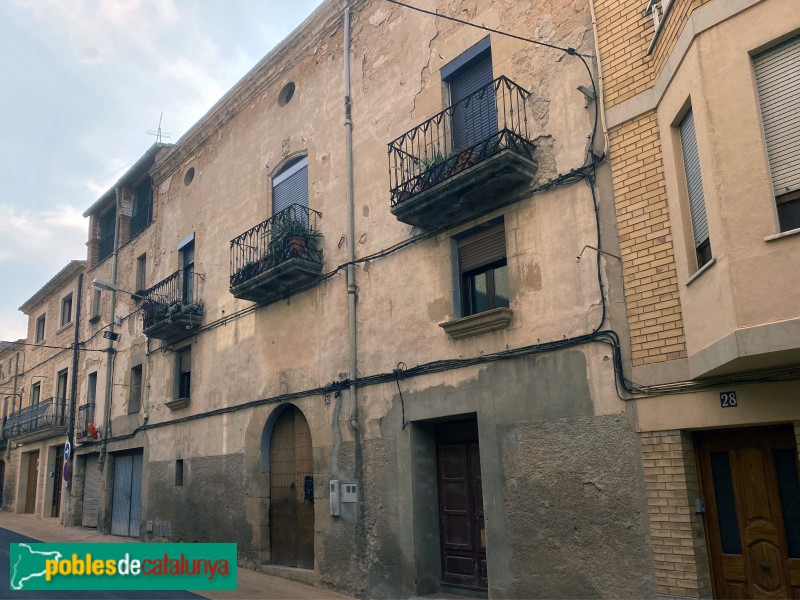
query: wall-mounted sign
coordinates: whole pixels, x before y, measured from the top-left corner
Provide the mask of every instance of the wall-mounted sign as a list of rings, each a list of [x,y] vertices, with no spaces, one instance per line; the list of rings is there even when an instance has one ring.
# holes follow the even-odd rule
[[[732,391],[720,393],[720,402],[722,408],[728,408],[737,407],[737,401],[736,392]]]

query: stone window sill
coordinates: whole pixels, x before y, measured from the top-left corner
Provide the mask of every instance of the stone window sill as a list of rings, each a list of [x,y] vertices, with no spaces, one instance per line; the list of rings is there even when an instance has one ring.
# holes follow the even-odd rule
[[[712,266],[716,264],[716,259],[712,258],[709,262],[704,265],[688,278],[684,285],[687,287],[690,285],[704,273],[709,270]]]
[[[72,321],[69,322],[63,325],[58,329],[57,328],[56,332],[57,335],[70,328],[75,323]]]
[[[793,236],[800,235],[800,228],[790,230],[776,234],[765,237],[764,240],[765,242],[769,242]]]
[[[439,324],[452,339],[460,339],[506,328],[511,322],[513,315],[513,311],[508,308],[498,308]]]
[[[190,404],[190,398],[179,398],[169,401],[165,402],[165,404],[169,409],[173,411],[185,408]]]

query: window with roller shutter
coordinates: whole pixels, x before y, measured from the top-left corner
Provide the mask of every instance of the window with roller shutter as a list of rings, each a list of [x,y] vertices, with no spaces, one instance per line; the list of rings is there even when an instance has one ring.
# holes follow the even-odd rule
[[[186,399],[190,398],[191,388],[191,372],[192,370],[191,345],[182,349],[177,352],[177,365],[176,363],[177,376],[176,397],[179,399]]]
[[[502,307],[509,307],[509,292],[504,223],[499,223],[462,237],[457,241],[459,268],[461,287],[461,316],[467,316]]]
[[[687,186],[697,265],[698,269],[707,263],[712,259],[712,254],[703,189],[699,157],[693,113],[690,109],[679,125]]]
[[[795,37],[755,57],[754,64],[762,122],[779,222],[781,232],[800,228],[800,142],[800,56],[800,37]]]
[[[273,216],[295,204],[308,208],[308,159],[304,156],[289,163],[278,173],[272,178],[272,212]]]

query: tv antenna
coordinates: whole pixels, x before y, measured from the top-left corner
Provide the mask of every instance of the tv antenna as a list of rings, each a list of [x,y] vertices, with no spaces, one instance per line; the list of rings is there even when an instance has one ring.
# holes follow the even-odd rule
[[[159,122],[157,130],[147,130],[145,134],[151,135],[156,137],[157,143],[161,143],[163,139],[170,139],[170,133],[163,133],[161,127],[163,116],[163,111],[161,111]]]

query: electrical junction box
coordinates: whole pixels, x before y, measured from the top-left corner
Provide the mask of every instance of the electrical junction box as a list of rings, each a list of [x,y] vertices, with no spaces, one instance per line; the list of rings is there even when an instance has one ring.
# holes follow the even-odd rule
[[[344,503],[354,503],[358,502],[358,489],[357,484],[353,483],[342,483],[341,486],[341,501]]]
[[[339,492],[340,488],[338,480],[330,480],[330,512],[331,516],[339,516],[340,512],[340,496]]]

